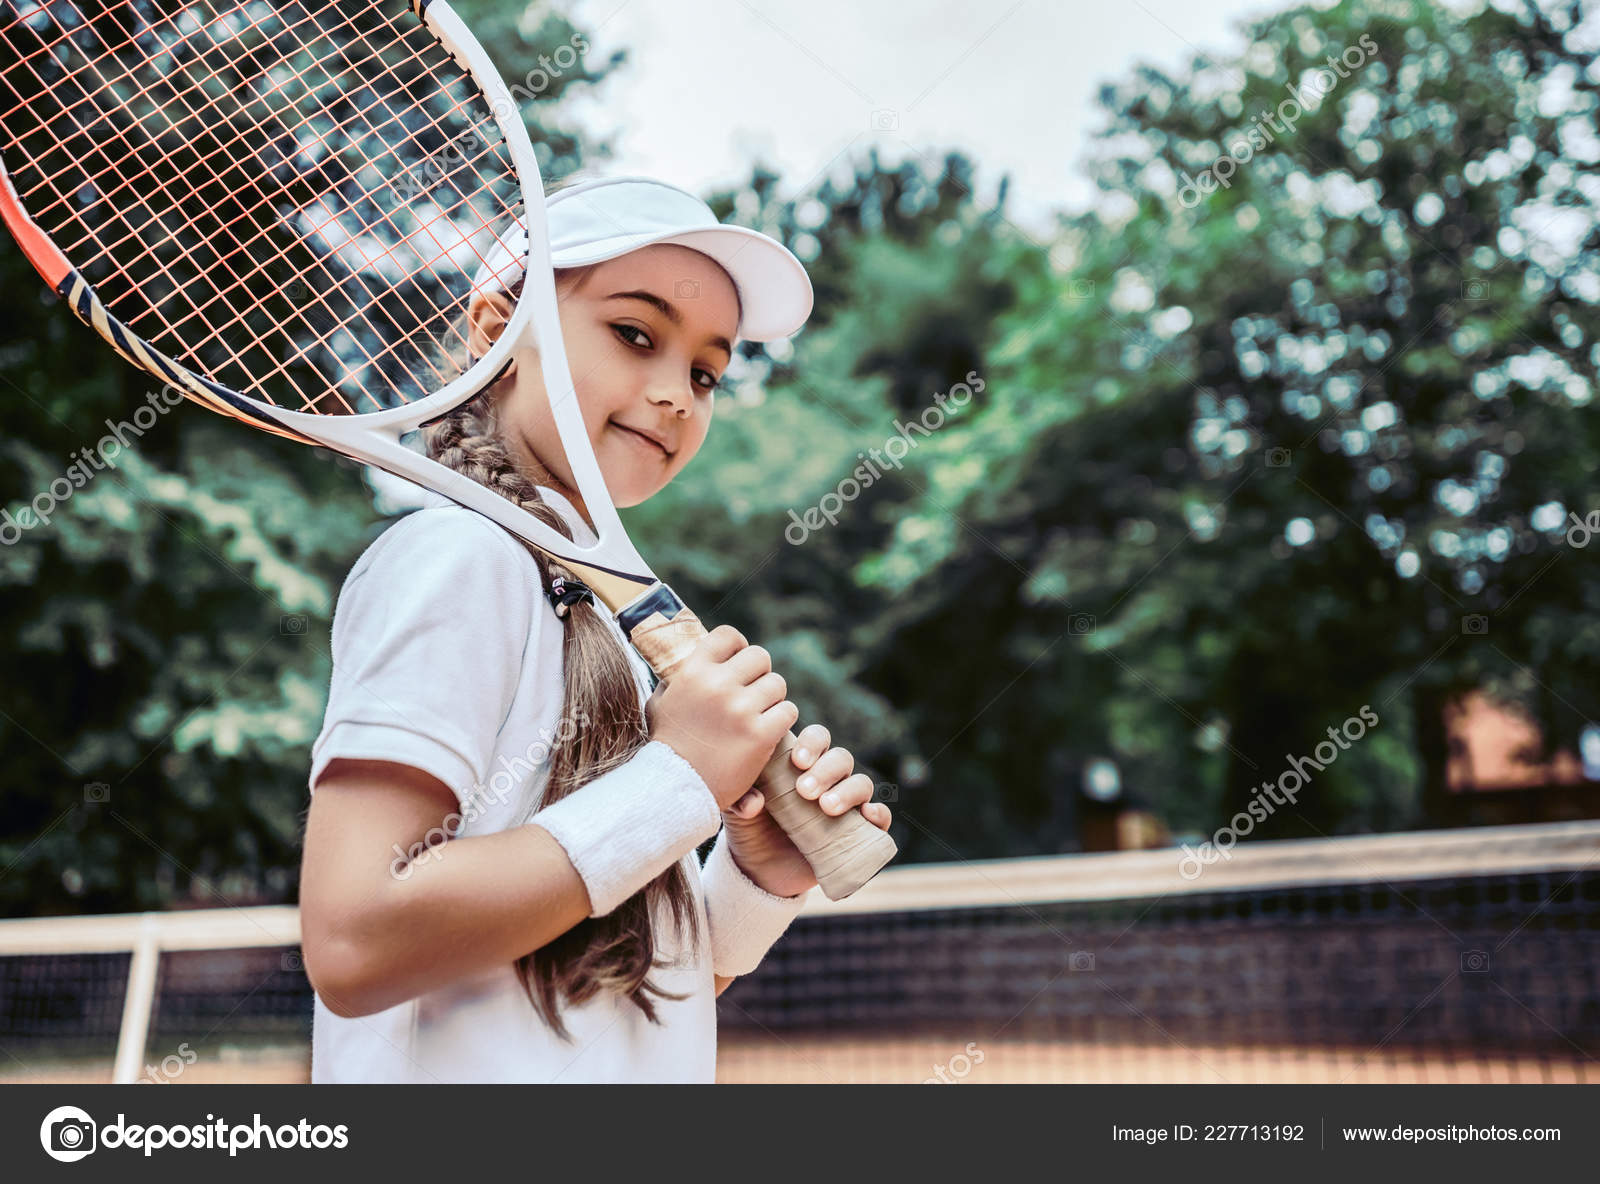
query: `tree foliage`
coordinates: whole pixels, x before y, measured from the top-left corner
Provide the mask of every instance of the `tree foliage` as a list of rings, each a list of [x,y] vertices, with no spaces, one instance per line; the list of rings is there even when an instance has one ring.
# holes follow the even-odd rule
[[[1007,261],[1023,292],[985,361],[990,405],[947,430],[921,469],[930,493],[898,508],[890,543],[856,565],[860,580],[895,596],[868,681],[921,690],[902,698],[919,750],[944,749],[919,805],[928,835],[982,834],[983,849],[1050,850],[1059,839],[1055,819],[1087,757],[1114,757],[1134,791],[1180,826],[1213,827],[1365,703],[1382,719],[1376,731],[1256,834],[1302,834],[1426,825],[1447,756],[1439,708],[1459,690],[1485,685],[1533,710],[1551,744],[1569,744],[1597,713],[1594,555],[1565,543],[1570,513],[1592,510],[1597,276],[1595,76],[1577,5],[1455,16],[1437,6],[1352,2],[1287,11],[1254,26],[1242,64],[1197,63],[1183,78],[1146,68],[1102,94],[1109,122],[1093,160],[1101,207],[1067,224],[1049,256]],[[1181,187],[1210,167],[1290,94],[1306,96],[1305,113],[1204,196]],[[1313,72],[1366,37],[1375,48],[1319,101]],[[999,830],[989,793],[1005,794]]]
[[[1440,706],[1463,688],[1485,687],[1528,706],[1553,744],[1569,745],[1598,712],[1595,552],[1567,542],[1570,515],[1598,509],[1589,479],[1600,463],[1592,400],[1597,349],[1596,74],[1577,5],[1499,6],[1462,16],[1424,4],[1353,0],[1291,9],[1255,23],[1244,59],[1169,73],[1142,66],[1101,95],[1107,122],[1090,158],[1103,200],[1041,242],[974,195],[972,161],[855,162],[853,175],[796,197],[766,168],[712,201],[719,215],[779,236],[809,264],[818,311],[794,345],[744,346],[706,446],[680,480],[625,518],[647,556],[708,623],[731,621],[771,650],[807,720],[822,720],[892,795],[907,861],[1073,850],[1084,763],[1114,759],[1131,794],[1181,829],[1209,830],[1366,703],[1381,722],[1256,834],[1309,834],[1425,826],[1444,773]],[[292,896],[308,761],[328,676],[327,628],[342,573],[382,524],[353,468],[183,408],[161,418],[118,463],[0,554],[0,639],[10,676],[0,707],[8,808],[0,833],[0,898],[11,912],[92,911]],[[0,506],[22,506],[146,396],[137,374],[104,358],[5,240],[0,275],[9,331],[0,355]],[[577,32],[568,23],[465,0],[507,79],[534,79],[538,56]],[[552,117],[564,86],[602,84],[607,66],[588,60],[537,96],[542,166],[557,179],[604,152]],[[1204,195],[1183,189],[1280,108],[1291,87],[1308,99],[1300,115]],[[1351,46],[1363,57],[1314,100],[1315,72]]]

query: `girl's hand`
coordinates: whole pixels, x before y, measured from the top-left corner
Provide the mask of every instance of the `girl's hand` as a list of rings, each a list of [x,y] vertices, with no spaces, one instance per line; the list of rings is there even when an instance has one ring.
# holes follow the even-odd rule
[[[744,874],[766,891],[777,896],[796,896],[818,883],[809,864],[765,808],[764,794],[753,787],[723,813],[731,853]],[[847,749],[830,747],[831,735],[820,723],[805,727],[790,754],[791,763],[801,772],[796,791],[806,798],[818,801],[823,812],[833,817],[860,806],[863,817],[881,829],[888,830],[892,815],[886,804],[870,802],[875,787],[867,774],[852,774],[854,759]]]
[[[723,811],[727,811],[759,776],[780,741],[797,720],[798,708],[786,699],[786,681],[772,669],[770,654],[760,646],[753,646],[732,626],[720,625],[701,638],[670,679],[659,684],[645,706],[650,738],[665,743],[697,770]]]

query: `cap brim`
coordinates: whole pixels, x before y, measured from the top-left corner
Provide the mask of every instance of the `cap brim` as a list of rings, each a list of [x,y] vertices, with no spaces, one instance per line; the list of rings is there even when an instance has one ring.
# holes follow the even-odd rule
[[[814,292],[804,265],[784,246],[768,236],[744,227],[724,225],[660,235],[643,234],[625,235],[588,244],[580,251],[558,253],[554,261],[560,267],[581,266],[608,260],[649,245],[672,244],[685,246],[709,256],[727,271],[739,293],[742,309],[739,336],[758,343],[791,336],[803,326],[814,307]]]

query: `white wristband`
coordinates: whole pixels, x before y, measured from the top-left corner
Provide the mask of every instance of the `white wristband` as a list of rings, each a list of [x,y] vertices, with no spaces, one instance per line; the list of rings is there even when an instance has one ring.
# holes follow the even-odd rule
[[[700,872],[707,909],[712,966],[715,975],[734,977],[752,972],[803,908],[808,892],[790,898],[772,895],[748,878],[734,859],[729,848],[728,831],[724,828]]]
[[[563,799],[536,813],[528,822],[549,831],[565,851],[588,890],[593,918],[607,915],[718,831],[722,820],[718,802],[696,770],[664,742],[652,741],[640,749],[627,763],[587,783]]]

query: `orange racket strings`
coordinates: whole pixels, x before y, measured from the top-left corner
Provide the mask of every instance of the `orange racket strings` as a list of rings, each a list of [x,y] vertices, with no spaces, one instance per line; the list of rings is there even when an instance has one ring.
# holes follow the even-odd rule
[[[2,0],[4,55],[0,77],[0,153],[27,212],[92,285],[113,316],[160,350],[224,386],[293,410],[339,414],[386,409],[431,394],[459,375],[441,357],[466,343],[457,327],[475,271],[522,209],[514,167],[482,92],[401,0],[371,4],[203,0],[164,10],[153,4]]]

